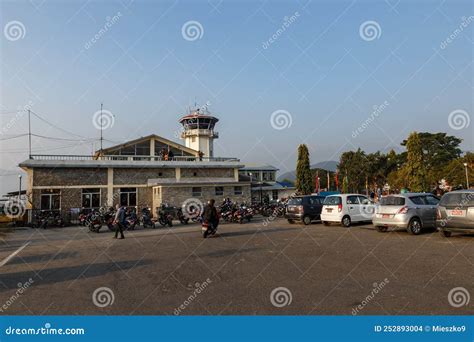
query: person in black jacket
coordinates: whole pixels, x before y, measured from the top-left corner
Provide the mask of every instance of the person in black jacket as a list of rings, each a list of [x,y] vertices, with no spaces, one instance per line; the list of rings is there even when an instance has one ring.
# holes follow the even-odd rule
[[[204,209],[202,217],[204,221],[204,222],[208,222],[211,226],[212,229],[217,229],[219,218],[217,210],[215,206],[215,200],[211,198],[208,202],[208,203]]]

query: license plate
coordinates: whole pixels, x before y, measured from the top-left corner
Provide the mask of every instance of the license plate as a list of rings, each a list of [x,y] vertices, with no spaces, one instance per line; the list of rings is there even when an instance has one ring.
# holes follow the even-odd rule
[[[466,216],[466,212],[465,210],[455,209],[453,210],[449,210],[448,212],[448,216],[451,216],[462,217]]]
[[[385,218],[389,218],[392,216],[389,214],[383,214],[382,217]]]
[[[289,212],[293,212],[295,209],[293,207],[289,207],[288,210]]]
[[[326,210],[327,212],[331,212],[334,210],[331,208],[327,208]]]

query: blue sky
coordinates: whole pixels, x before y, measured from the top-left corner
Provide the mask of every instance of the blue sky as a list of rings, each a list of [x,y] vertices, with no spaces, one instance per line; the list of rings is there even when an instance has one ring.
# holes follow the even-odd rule
[[[274,164],[284,172],[294,168],[297,144],[304,142],[309,146],[313,163],[326,160],[338,160],[340,152],[360,147],[369,152],[397,147],[410,131],[446,132],[464,139],[462,150],[473,150],[473,123],[461,129],[454,129],[449,124],[449,113],[460,110],[469,121],[473,114],[473,53],[474,11],[472,1],[132,1],[46,1],[0,2],[2,31],[11,21],[20,21],[24,27],[24,38],[10,41],[4,31],[1,37],[1,114],[3,138],[27,132],[26,116],[6,127],[15,109],[30,103],[33,110],[55,125],[82,136],[98,139],[99,133],[91,120],[103,101],[104,108],[114,114],[114,125],[103,132],[106,139],[122,141],[153,133],[174,139],[179,127],[177,120],[195,100],[199,105],[210,102],[209,110],[220,119],[217,128],[220,133],[215,149],[217,155],[238,157],[247,162]],[[39,153],[91,153],[92,142],[51,141],[34,137],[33,150]],[[3,140],[1,150],[2,169],[15,174],[15,164],[27,158],[27,138]],[[62,138],[77,138],[50,126],[33,117],[33,133]],[[192,41],[183,38],[182,26],[189,21],[197,21],[202,27],[202,37]],[[274,128],[270,117],[276,110],[291,118],[291,126]],[[376,21],[376,39],[361,35],[360,28],[366,21]],[[113,16],[119,17],[89,48],[85,47]],[[388,103],[377,116],[373,115],[374,106]],[[294,20],[281,33],[277,32],[292,15]],[[276,39],[265,49],[261,45],[274,35]],[[372,117],[356,137],[352,133]],[[441,44],[454,34],[454,38],[442,48]],[[465,22],[462,32],[453,34]]]

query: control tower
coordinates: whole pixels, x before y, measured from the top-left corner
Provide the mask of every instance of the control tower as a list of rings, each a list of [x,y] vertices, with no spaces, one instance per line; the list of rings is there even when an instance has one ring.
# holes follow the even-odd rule
[[[213,157],[214,155],[213,143],[214,139],[218,138],[218,132],[214,131],[214,128],[219,119],[213,116],[206,110],[198,109],[190,110],[188,115],[182,117],[179,121],[183,126],[183,131],[180,138],[185,140],[185,146],[187,147],[203,153],[204,157]]]

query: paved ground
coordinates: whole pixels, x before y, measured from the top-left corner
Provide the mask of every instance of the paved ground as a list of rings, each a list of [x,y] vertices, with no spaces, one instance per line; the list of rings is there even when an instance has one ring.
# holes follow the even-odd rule
[[[177,226],[171,229],[143,229],[128,233],[125,240],[113,240],[111,232],[89,233],[86,229],[77,227],[44,230],[28,229],[18,230],[0,236],[0,262],[27,242],[27,246],[0,268],[0,306],[5,303],[2,314],[173,314],[181,305],[180,314],[340,314],[351,315],[354,308],[361,304],[358,314],[472,314],[474,310],[474,298],[468,304],[457,309],[448,303],[448,294],[454,287],[463,287],[474,296],[474,236],[456,235],[449,239],[442,238],[438,233],[427,233],[414,237],[403,231],[379,233],[366,224],[348,229],[337,226],[326,227],[320,224],[306,226],[289,224],[283,220],[277,220],[264,225],[261,218],[249,224],[222,224],[218,238],[201,239],[199,225]],[[92,299],[94,291],[101,287],[109,287],[113,293],[113,304],[101,308],[95,305]],[[281,287],[288,289],[275,297],[275,303],[289,304],[282,307],[273,306],[271,299],[272,290]],[[34,282],[17,297],[18,283],[23,284],[31,278]]]

